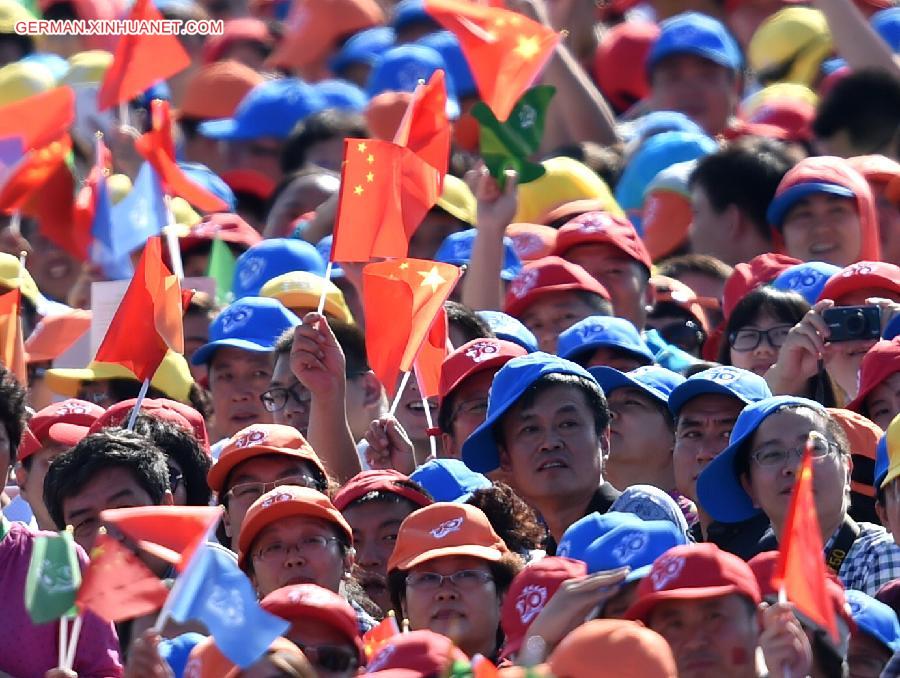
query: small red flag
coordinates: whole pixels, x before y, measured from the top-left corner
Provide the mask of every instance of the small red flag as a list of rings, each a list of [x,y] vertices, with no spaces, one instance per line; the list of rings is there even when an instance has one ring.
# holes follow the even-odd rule
[[[168,101],[154,100],[151,104],[151,130],[140,136],[135,142],[135,146],[140,155],[149,162],[160,178],[166,194],[180,196],[199,209],[208,212],[227,212],[229,208],[225,201],[191,180],[176,163],[169,107]]]
[[[27,363],[25,351],[21,319],[21,290],[16,288],[0,296],[0,361],[17,379],[22,386],[27,386]]]
[[[75,96],[71,87],[58,87],[0,107],[0,138],[21,137],[24,150],[39,148],[61,138],[73,124],[75,119]]]
[[[367,354],[371,367],[392,397],[396,391],[399,372],[409,372],[424,340],[461,275],[461,269],[450,264],[418,259],[398,259],[369,264],[363,268],[363,294],[366,323],[365,327]]]
[[[474,656],[471,663],[473,678],[497,678],[500,674],[498,669],[490,660],[479,654]]]
[[[552,30],[514,11],[456,0],[425,0],[425,11],[446,29],[455,34],[471,70],[481,97],[500,121],[505,121],[525,90],[530,87],[552,54],[561,36]]]
[[[420,393],[424,398],[439,397],[440,393],[439,385],[443,361],[447,357],[448,322],[445,308],[442,306],[424,341],[415,360],[414,367]]]
[[[813,464],[811,454],[812,438],[807,441],[798,477],[796,481],[780,541],[779,555],[772,579],[773,586],[779,590],[784,589],[788,599],[804,614],[827,631],[837,641],[838,633],[834,610],[828,596],[825,582],[828,575],[823,555],[823,544],[813,492]]]
[[[179,570],[183,570],[198,546],[205,540],[210,529],[222,515],[221,507],[168,506],[134,507],[101,511],[101,520],[107,524],[114,526],[129,538],[135,541],[140,548],[175,565]]]
[[[182,296],[178,280],[163,263],[160,237],[153,237],[148,239],[132,279],[98,350],[95,358],[98,362],[117,363],[134,373],[138,380],[151,379],[169,349],[180,353],[184,352],[182,314]]]
[[[95,162],[77,195],[73,207],[72,230],[86,240],[88,247],[93,239],[93,224],[98,196],[98,185],[102,178],[110,172],[112,165],[112,155],[101,139],[96,145],[98,153]]]
[[[402,120],[394,139],[394,143],[408,148],[439,172],[441,184],[449,164],[451,129],[446,113],[447,97],[444,71],[438,69],[432,75],[428,83],[417,88]]]
[[[439,197],[440,176],[438,171],[409,149],[386,141],[348,138],[345,142],[341,182],[331,260],[337,262],[365,262],[375,257],[406,257],[409,239]]]
[[[122,36],[118,41],[113,60],[106,72],[98,94],[98,104],[101,111],[131,100],[144,92],[157,82],[167,79],[190,66],[191,58],[175,35],[152,35],[138,32]],[[127,19],[139,21],[158,21],[164,18],[151,0],[137,0],[132,7]]]
[[[117,622],[145,615],[159,609],[164,603],[169,591],[161,580],[148,569],[133,552],[108,535],[100,534],[91,553],[91,560],[82,577],[82,583],[76,598],[76,605],[80,611],[89,610],[108,622]]]
[[[367,659],[371,660],[381,647],[400,634],[396,619],[392,613],[387,615],[381,622],[371,629],[363,634],[362,641]]]

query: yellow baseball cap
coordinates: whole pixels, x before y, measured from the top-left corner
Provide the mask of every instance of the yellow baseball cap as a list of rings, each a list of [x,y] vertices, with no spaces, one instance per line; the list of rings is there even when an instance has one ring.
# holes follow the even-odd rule
[[[333,282],[313,273],[305,271],[293,271],[275,277],[264,284],[260,291],[260,296],[276,299],[300,317],[306,312],[316,309],[323,289],[325,293],[324,313],[348,323],[354,323],[354,319],[341,291]]]
[[[740,109],[744,118],[750,119],[755,112],[770,102],[787,99],[795,101],[799,101],[815,108],[818,104],[818,96],[815,91],[803,84],[791,82],[778,82],[756,91],[741,102]]]
[[[81,383],[111,379],[129,379],[138,381],[134,374],[117,363],[104,363],[93,360],[84,369],[56,368],[47,371],[45,377],[48,387],[55,393],[69,397],[76,397]],[[186,359],[180,354],[169,350],[153,377],[150,385],[159,390],[167,397],[190,405],[189,395],[193,380]]]
[[[11,34],[15,32],[15,24],[20,21],[30,21],[36,19],[35,15],[20,3],[13,0],[2,0],[0,3],[0,33],[7,34]]]
[[[47,67],[37,62],[31,61],[15,61],[0,68],[0,106],[10,104],[47,91],[56,86],[55,78]]]
[[[113,55],[109,52],[102,50],[91,50],[73,54],[68,60],[69,68],[65,75],[60,79],[60,84],[72,86],[95,85],[101,83],[107,70],[113,61]]]
[[[22,296],[26,298],[32,305],[37,306],[42,300],[42,296],[37,286],[30,273],[26,269],[22,271],[22,277],[20,282],[20,263],[18,258],[8,253],[0,253],[0,284],[9,290],[20,288]]]
[[[818,10],[806,7],[792,6],[783,9],[768,17],[753,34],[747,51],[750,68],[764,84],[774,82],[792,82],[814,87],[819,78],[821,64],[833,51],[831,34],[825,15]]]
[[[438,200],[436,205],[454,217],[472,226],[476,226],[476,199],[467,185],[463,180],[449,174],[445,176],[441,195]]]

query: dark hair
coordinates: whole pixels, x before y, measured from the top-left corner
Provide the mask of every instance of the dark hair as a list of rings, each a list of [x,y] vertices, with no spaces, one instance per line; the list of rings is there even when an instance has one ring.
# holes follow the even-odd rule
[[[185,311],[185,315],[192,314],[202,314],[210,323],[222,308],[216,304],[214,297],[205,292],[197,291],[192,296],[190,303]]]
[[[741,329],[752,323],[762,315],[768,315],[781,322],[793,325],[799,322],[810,308],[809,303],[798,293],[791,291],[782,291],[767,285],[752,290],[738,301],[727,321],[717,360],[722,364],[731,365],[730,352],[733,335]]]
[[[309,149],[317,143],[337,138],[357,138],[369,136],[365,119],[361,114],[334,109],[327,109],[312,115],[297,123],[285,143],[280,158],[281,169],[284,174],[288,175],[306,166]]]
[[[364,332],[357,326],[334,318],[325,318],[345,356],[345,374],[348,379],[371,371],[367,358]],[[283,332],[276,342],[272,355],[274,364],[280,356],[289,355],[293,343],[294,329],[290,328]]]
[[[676,279],[683,275],[691,273],[710,277],[724,282],[729,278],[733,271],[732,267],[714,256],[706,254],[692,253],[667,258],[658,264],[656,270],[658,275]]]
[[[446,310],[448,325],[457,328],[463,333],[465,342],[481,338],[492,338],[496,336],[490,326],[469,307],[456,301],[449,300],[444,302],[444,309]]]
[[[108,390],[112,403],[116,403],[137,398],[141,387],[141,382],[131,378],[112,378],[107,380]],[[187,404],[194,408],[207,420],[211,414],[211,405],[208,394],[193,381],[189,387]],[[154,386],[150,386],[145,397],[154,399],[161,398],[178,400]]]
[[[422,507],[405,497],[389,490],[373,490],[355,499],[344,507],[344,511],[348,508],[366,505],[376,502],[383,502],[408,505],[412,511],[417,510]],[[398,479],[393,481],[393,484],[399,487],[404,487],[420,494],[429,499],[433,500],[432,496],[427,490],[414,480],[408,479]]]
[[[771,241],[771,232],[766,214],[767,207],[773,198],[780,181],[794,163],[784,144],[776,140],[754,137],[735,142],[716,152],[701,159],[690,178],[690,187],[702,187],[714,211],[721,213],[730,205],[736,206],[756,227],[758,233],[767,241]]]
[[[128,471],[136,481],[148,494],[154,504],[159,504],[169,489],[168,469],[163,451],[145,437],[137,433],[119,428],[111,428],[85,437],[70,450],[53,459],[46,476],[44,486],[44,501],[50,515],[59,530],[65,529],[63,502],[83,489],[99,471],[111,468],[122,468]]]
[[[509,485],[498,481],[490,488],[476,490],[466,503],[481,509],[485,514],[494,530],[503,540],[511,551],[524,557],[531,551],[540,548],[546,538],[546,529],[539,523],[536,512],[517,495]]]
[[[609,317],[614,315],[613,307],[611,301],[605,298],[598,293],[586,290],[572,290],[578,299],[589,307],[593,315],[597,315]],[[646,270],[641,264],[635,264],[642,270]]]
[[[140,413],[135,422],[134,431],[151,441],[176,462],[182,473],[187,505],[198,506],[205,506],[209,504],[211,491],[207,483],[207,474],[211,465],[211,458],[201,447],[193,432],[175,424],[158,418],[150,414]]]
[[[625,165],[625,156],[624,145],[620,143],[606,146],[589,141],[581,141],[556,147],[547,157],[567,156],[574,159],[585,165],[597,175],[610,187],[614,187],[618,182]],[[558,228],[561,224],[553,226]],[[566,221],[571,218],[567,216]]]
[[[879,153],[895,139],[900,125],[900,79],[895,74],[879,69],[866,69],[853,72],[837,82],[820,102],[812,128],[817,137],[827,140],[843,130],[856,150],[856,155]],[[897,149],[893,147],[889,151],[896,153]]]
[[[25,424],[26,414],[25,404],[26,390],[18,381],[10,370],[0,364],[0,418],[9,442],[10,465],[14,465],[16,461],[18,448]],[[6,478],[1,479],[5,483]]]

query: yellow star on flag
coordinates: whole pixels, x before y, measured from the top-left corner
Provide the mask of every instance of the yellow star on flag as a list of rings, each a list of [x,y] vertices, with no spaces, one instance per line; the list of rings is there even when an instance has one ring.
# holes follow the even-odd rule
[[[374,163],[375,158],[374,155],[370,154],[367,157],[367,163],[371,164]]]
[[[439,273],[436,266],[433,266],[428,272],[418,271],[417,273],[424,278],[420,283],[420,288],[427,285],[431,287],[433,293],[446,281]]]
[[[537,36],[531,36],[527,37],[519,35],[518,38],[517,44],[514,51],[524,59],[529,60],[535,57],[540,51],[540,45]]]
[[[400,269],[404,270],[409,268],[409,266],[408,262],[402,262],[399,266]]]
[[[366,176],[367,182],[371,183],[372,182],[373,182],[375,176],[373,172],[368,172]]]
[[[365,142],[361,142],[357,144],[357,150],[362,153],[365,153],[367,149],[367,146]]]
[[[362,186],[357,184],[354,188],[354,193],[358,196],[363,194],[364,190]]]

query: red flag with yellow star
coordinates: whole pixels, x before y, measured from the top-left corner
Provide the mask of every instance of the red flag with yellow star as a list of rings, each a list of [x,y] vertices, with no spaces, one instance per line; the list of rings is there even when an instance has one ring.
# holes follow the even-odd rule
[[[439,397],[440,393],[440,378],[443,362],[448,353],[447,343],[449,330],[446,310],[442,307],[421,346],[414,363],[415,374],[421,395],[426,398]]]
[[[428,83],[417,87],[395,136],[394,143],[401,146],[406,146],[439,172],[442,181],[449,164],[451,129],[446,113],[447,97],[444,70],[437,69],[432,75]]]
[[[331,257],[334,262],[364,262],[376,257],[406,257],[410,237],[439,197],[440,176],[437,170],[408,148],[382,140],[349,138],[345,140],[341,184]]]
[[[426,260],[405,258],[368,264],[363,270],[363,299],[366,321],[365,325],[367,354],[371,367],[392,397],[396,390],[399,372],[409,372],[422,344],[461,275],[461,270],[454,265]]]
[[[456,36],[470,68],[482,99],[491,109],[500,121],[505,121],[524,92],[534,81],[552,54],[561,37],[558,33],[514,11],[457,0],[425,0],[425,9],[432,18]]]
[[[372,659],[382,647],[396,636],[401,634],[393,610],[390,610],[388,614],[381,622],[371,629],[363,634],[362,639],[365,653],[368,660]]]

